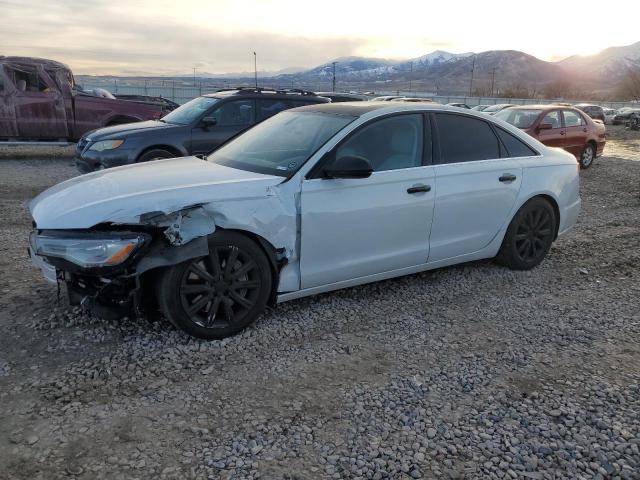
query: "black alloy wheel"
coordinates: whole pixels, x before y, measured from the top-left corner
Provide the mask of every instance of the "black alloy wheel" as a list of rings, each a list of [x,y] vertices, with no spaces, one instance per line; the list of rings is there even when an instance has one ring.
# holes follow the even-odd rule
[[[167,317],[179,328],[196,337],[208,339],[219,339],[237,333],[255,320],[264,309],[270,294],[272,281],[269,263],[260,247],[243,235],[231,232],[220,231],[215,233],[210,240],[208,256],[187,261],[166,270],[159,281],[158,298],[161,308]]]
[[[501,264],[516,270],[528,270],[538,265],[546,255],[555,239],[557,220],[555,212],[549,201],[541,197],[535,197],[522,206],[512,220],[508,228],[496,260]]]

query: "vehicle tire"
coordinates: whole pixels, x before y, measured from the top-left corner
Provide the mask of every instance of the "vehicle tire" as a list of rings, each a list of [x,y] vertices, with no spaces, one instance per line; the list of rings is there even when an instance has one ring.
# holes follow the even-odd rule
[[[514,270],[528,270],[533,268],[541,262],[549,250],[554,239],[556,230],[557,218],[553,207],[548,201],[539,197],[532,199],[522,206],[511,221],[496,259],[498,263]]]
[[[263,311],[271,294],[272,280],[269,262],[263,251],[254,241],[239,233],[223,231],[218,231],[209,238],[209,256],[193,259],[168,268],[162,273],[158,281],[156,291],[159,306],[164,315],[177,327],[192,336],[208,340],[220,339],[236,334],[253,322]]]
[[[146,152],[145,152],[138,158],[137,162],[139,163],[156,160],[163,159],[172,158],[176,155],[167,150],[161,149],[152,149]]]
[[[596,149],[592,143],[587,143],[584,148],[580,156],[579,162],[581,169],[586,169],[590,167],[595,159],[596,153]]]

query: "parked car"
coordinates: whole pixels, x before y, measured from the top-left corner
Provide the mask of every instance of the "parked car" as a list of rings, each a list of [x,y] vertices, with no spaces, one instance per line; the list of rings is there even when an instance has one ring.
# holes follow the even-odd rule
[[[631,117],[635,112],[640,112],[640,108],[636,109],[628,107],[624,107],[619,109],[617,114],[614,117],[612,121],[613,125],[627,124]]]
[[[483,111],[491,105],[487,105],[481,104],[483,105],[478,105],[471,108],[471,110],[476,111]]]
[[[603,107],[603,109],[605,116],[605,124],[613,124],[613,120],[616,115],[618,114],[617,110],[610,108]]]
[[[81,303],[100,315],[139,315],[156,301],[166,317],[190,335],[211,340],[238,333],[258,317],[266,305],[402,275],[492,257],[512,269],[529,270],[541,262],[555,239],[574,225],[580,209],[578,168],[573,156],[561,150],[549,149],[517,128],[482,114],[434,104],[357,102],[306,106],[277,114],[220,147],[204,161],[195,157],[170,159],[97,172],[68,180],[42,193],[29,204],[35,228],[30,238],[31,257],[51,281],[64,280],[72,304]]]
[[[577,104],[573,106],[582,111],[586,114],[593,119],[601,120],[605,124],[605,113],[602,107],[597,105],[587,104]]]
[[[394,98],[389,101],[396,102],[421,102],[436,103],[432,100],[427,98],[415,97],[402,97],[398,98]]]
[[[71,142],[75,141],[88,131],[100,127],[160,118],[174,108],[165,101],[157,101],[146,99],[138,99],[131,101],[116,98],[104,89],[97,93],[85,91],[76,86],[72,72],[66,65],[55,61],[28,57],[14,57],[0,56],[0,142],[44,141]]]
[[[338,92],[316,92],[316,95],[328,98],[334,103],[343,102],[360,101],[364,101],[369,99],[366,95],[348,93]]]
[[[449,103],[446,105],[457,107],[459,108],[470,109],[471,107],[464,103]]]
[[[201,96],[186,103],[159,120],[105,128],[90,132],[81,138],[76,147],[76,166],[80,172],[85,173],[106,168],[172,157],[207,154],[230,138],[257,123],[283,110],[310,104],[330,102],[327,98],[301,90],[276,90],[264,88],[243,88],[222,89],[215,93]]]
[[[491,115],[493,115],[507,108],[513,107],[517,105],[513,104],[494,104],[496,105],[491,105],[486,108],[482,110],[482,112]]]
[[[596,157],[602,154],[606,142],[605,133],[605,126],[599,122],[595,122],[587,115],[580,110],[572,107],[561,107],[557,105],[527,105],[507,109],[497,113],[496,117],[523,130],[527,133],[546,145],[552,147],[560,147],[575,155],[583,169],[590,167]]]

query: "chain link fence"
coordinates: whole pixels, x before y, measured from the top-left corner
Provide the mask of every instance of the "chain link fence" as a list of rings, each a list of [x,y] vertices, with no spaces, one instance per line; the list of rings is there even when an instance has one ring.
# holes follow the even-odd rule
[[[221,88],[226,88],[230,86],[225,83],[215,85],[211,84],[204,84],[186,85],[182,82],[168,81],[162,81],[158,83],[146,83],[142,85],[122,85],[115,81],[111,84],[103,83],[97,84],[83,83],[84,89],[104,88],[115,94],[146,95],[165,98],[180,104],[184,103],[198,96],[209,93],[213,93]],[[640,102],[617,102],[584,100],[546,99],[503,98],[497,97],[474,97],[454,95],[447,96],[424,92],[394,90],[392,91],[377,91],[374,96],[395,95],[424,98],[441,104],[454,103],[463,103],[471,107],[479,105],[489,105],[505,103],[523,105],[557,103],[561,102],[573,104],[588,103],[610,108],[617,109],[624,107],[640,108]],[[315,88],[311,86],[295,86],[299,88],[316,91],[326,91],[326,88]]]

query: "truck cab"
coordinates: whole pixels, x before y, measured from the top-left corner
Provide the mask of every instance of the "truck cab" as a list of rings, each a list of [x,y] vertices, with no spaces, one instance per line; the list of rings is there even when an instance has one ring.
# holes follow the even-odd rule
[[[76,86],[72,72],[67,66],[56,61],[25,57],[8,57],[0,56],[0,141],[75,141],[87,131],[110,125],[160,118],[168,110],[160,104],[152,102],[119,100],[109,93],[105,91],[103,96],[85,92]]]

